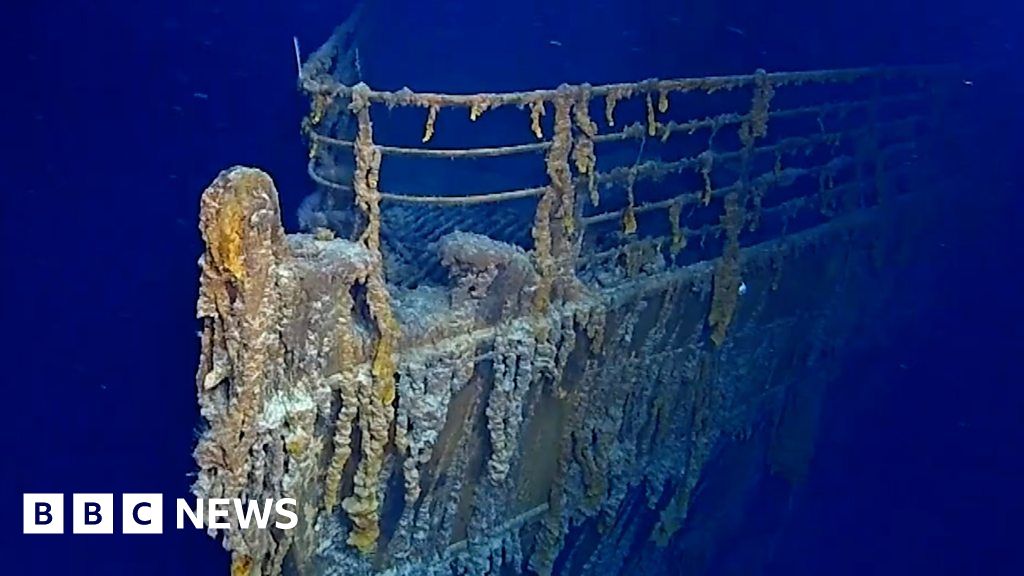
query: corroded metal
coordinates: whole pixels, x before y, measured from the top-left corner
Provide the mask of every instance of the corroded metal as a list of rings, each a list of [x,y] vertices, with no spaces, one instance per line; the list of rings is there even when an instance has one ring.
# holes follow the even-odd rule
[[[920,82],[938,82],[934,69],[875,69],[774,73],[473,95],[382,92],[338,80],[338,69],[354,65],[354,51],[327,46],[304,68],[299,82],[311,94],[310,173],[331,209],[347,213],[346,226],[321,225],[306,234],[284,235],[273,182],[262,172],[239,167],[224,172],[203,195],[201,222],[205,242],[199,312],[205,326],[197,392],[207,426],[196,449],[198,495],[299,498],[302,521],[294,532],[227,531],[223,536],[237,574],[505,574],[531,570],[539,574],[665,573],[683,567],[698,573],[714,540],[727,531],[729,502],[714,494],[742,494],[749,475],[773,475],[798,485],[811,455],[817,402],[855,333],[884,304],[892,279],[883,261],[904,246],[907,217],[917,217],[927,168],[917,150],[930,137]],[[430,158],[486,157],[542,153],[547,184],[499,194],[387,192],[380,189],[388,155]],[[462,107],[482,127],[496,108],[521,105],[527,143],[463,150],[386,146],[375,141],[374,110],[382,105],[424,108],[426,121],[413,127],[424,146],[438,138],[445,108]],[[676,94],[749,90],[737,111],[683,118]],[[824,83],[851,84],[849,100],[814,102],[786,98]],[[635,161],[602,167],[603,146],[636,142]],[[648,146],[680,143],[682,156],[643,158]],[[618,120],[625,127],[605,134],[589,109],[596,98],[608,129]],[[641,116],[630,124],[623,108],[636,98]],[[700,504],[724,507],[716,517]]]

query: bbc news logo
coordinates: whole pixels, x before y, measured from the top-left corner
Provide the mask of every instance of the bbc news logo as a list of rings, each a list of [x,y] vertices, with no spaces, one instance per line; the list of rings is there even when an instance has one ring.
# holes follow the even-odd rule
[[[190,524],[197,529],[232,529],[236,526],[243,529],[253,526],[259,529],[266,529],[271,525],[282,530],[290,530],[298,524],[296,500],[291,498],[256,500],[229,499],[223,498],[197,499],[193,506],[186,499],[180,498],[176,500],[176,529],[181,530]],[[71,534],[114,534],[114,494],[99,493],[74,493],[71,500]],[[124,534],[163,534],[163,495],[156,493],[127,493],[120,496],[120,531]],[[65,530],[65,494],[57,493],[23,494],[23,534],[63,534]],[[272,516],[277,519],[271,524]]]

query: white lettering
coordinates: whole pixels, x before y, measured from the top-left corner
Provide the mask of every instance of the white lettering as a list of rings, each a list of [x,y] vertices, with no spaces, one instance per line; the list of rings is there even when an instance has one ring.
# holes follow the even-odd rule
[[[283,522],[279,521],[275,523],[275,526],[280,529],[285,530],[293,529],[297,525],[298,519],[297,513],[293,510],[288,509],[286,506],[297,507],[296,499],[291,498],[285,498],[277,501],[275,505],[275,510],[278,515],[289,518],[289,522]]]
[[[256,520],[256,526],[260,529],[266,529],[269,521],[271,511],[273,507],[273,499],[267,499],[264,510],[260,512],[259,502],[254,500],[249,500],[246,504],[245,510],[241,499],[236,499],[234,503],[240,527],[244,529],[248,528],[252,518],[254,516]]]
[[[231,529],[230,523],[227,519],[230,513],[229,507],[231,503],[231,499],[219,498],[213,498],[208,500],[208,520],[207,527],[210,529]],[[226,520],[217,520],[222,517]]]
[[[184,517],[187,515],[196,529],[203,529],[203,498],[197,499],[195,511],[190,507],[185,499],[180,498],[176,500],[176,507],[177,529],[184,529]]]

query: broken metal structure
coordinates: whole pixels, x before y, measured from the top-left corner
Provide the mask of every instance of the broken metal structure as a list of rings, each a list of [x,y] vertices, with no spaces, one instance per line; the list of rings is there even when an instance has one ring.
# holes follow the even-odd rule
[[[235,574],[537,574],[701,573],[715,545],[738,523],[735,502],[764,474],[798,485],[811,457],[820,398],[842,357],[885,304],[894,262],[907,254],[931,180],[928,162],[943,75],[935,69],[862,69],[771,73],[470,95],[375,90],[357,81],[351,26],[344,26],[304,65],[300,79],[313,104],[303,127],[310,141],[309,174],[320,188],[300,217],[309,233],[284,234],[275,184],[260,170],[236,167],[222,173],[202,196],[201,229],[205,243],[198,314],[204,324],[197,388],[207,427],[198,442],[196,494],[207,497],[298,498],[300,525],[292,531],[237,529],[222,532]],[[520,142],[456,148],[430,146],[460,124],[494,138],[523,136]],[[444,178],[457,165],[513,158],[530,169],[480,171],[481,178]],[[496,191],[472,191],[481,180],[541,177],[542,181]]]

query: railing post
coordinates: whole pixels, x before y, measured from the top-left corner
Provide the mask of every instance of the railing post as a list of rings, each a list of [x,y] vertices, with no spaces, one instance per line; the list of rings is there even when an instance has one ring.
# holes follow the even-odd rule
[[[711,342],[718,347],[724,342],[736,308],[742,283],[739,258],[740,252],[739,236],[747,221],[746,210],[747,196],[749,192],[749,165],[757,139],[767,136],[770,103],[774,95],[774,89],[765,71],[760,69],[756,73],[750,114],[748,119],[740,126],[739,135],[742,144],[740,182],[739,192],[730,192],[724,199],[724,207],[720,222],[726,236],[723,253],[715,268],[711,306],[708,317],[708,324],[711,329]]]
[[[562,85],[553,101],[555,110],[552,143],[546,157],[546,170],[551,182],[538,202],[533,229],[533,235],[535,243],[534,256],[540,279],[534,301],[535,310],[542,313],[548,310],[553,294],[560,297],[566,292],[565,288],[575,282],[575,251],[576,224],[575,193],[569,160],[573,145],[572,124],[572,110],[574,103],[574,92],[566,85]]]
[[[381,198],[378,188],[381,153],[374,143],[370,113],[369,88],[361,83],[354,88],[350,109],[355,115],[358,123],[356,140],[354,145],[355,165],[353,187],[356,205],[365,220],[357,238],[375,257],[366,276],[366,303],[377,332],[371,374],[372,380],[359,395],[358,419],[361,432],[361,457],[354,479],[353,494],[341,503],[353,524],[347,542],[365,554],[375,550],[379,536],[380,505],[377,488],[395,411],[393,405],[396,394],[394,354],[399,335],[399,328],[393,315],[386,283],[380,244],[381,218],[380,204]]]

